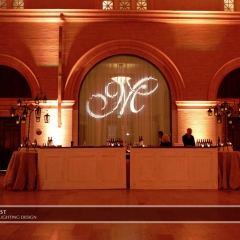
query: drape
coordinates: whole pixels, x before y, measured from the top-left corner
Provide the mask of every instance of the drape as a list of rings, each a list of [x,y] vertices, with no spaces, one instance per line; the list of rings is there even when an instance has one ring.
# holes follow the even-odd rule
[[[161,71],[148,61],[142,58],[131,55],[116,55],[103,60],[94,66],[87,74],[81,86],[79,94],[79,145],[86,145],[101,146],[105,145],[109,139],[121,139],[124,144],[138,144],[139,136],[142,136],[144,145],[151,146],[157,146],[159,141],[158,136],[158,131],[161,130],[165,133],[170,134],[170,95],[167,83]]]

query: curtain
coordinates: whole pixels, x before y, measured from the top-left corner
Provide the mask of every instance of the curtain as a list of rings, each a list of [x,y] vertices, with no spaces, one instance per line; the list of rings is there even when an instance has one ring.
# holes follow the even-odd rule
[[[162,73],[152,64],[148,61],[142,58],[130,55],[117,55],[106,59],[100,62],[93,67],[86,76],[81,86],[79,94],[79,145],[85,145],[101,146],[105,145],[109,139],[121,139],[124,144],[137,144],[139,140],[139,136],[142,136],[144,145],[151,146],[157,146],[159,141],[158,136],[158,131],[161,130],[165,133],[170,134],[170,96],[168,86]]]

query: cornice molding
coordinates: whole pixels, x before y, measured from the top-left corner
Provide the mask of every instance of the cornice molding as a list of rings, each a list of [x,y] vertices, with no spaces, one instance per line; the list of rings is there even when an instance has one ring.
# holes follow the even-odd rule
[[[183,110],[189,109],[187,110],[200,109],[208,109],[208,108],[216,105],[217,103],[217,101],[176,101],[177,109],[180,110],[185,109]]]
[[[229,23],[227,24],[238,22],[240,21],[240,12],[209,11],[174,11],[152,10],[141,11],[133,10],[126,11],[118,10],[101,10],[97,9],[91,10],[81,10],[47,9],[26,9],[22,10],[16,9],[0,9],[0,22],[13,21],[20,22],[26,21],[33,22],[31,21],[50,22],[57,22],[61,23],[68,22],[91,22],[120,21],[135,21],[140,22],[144,21],[149,22],[177,22],[194,23],[192,24],[201,23],[207,23],[209,22],[218,24],[221,23]]]

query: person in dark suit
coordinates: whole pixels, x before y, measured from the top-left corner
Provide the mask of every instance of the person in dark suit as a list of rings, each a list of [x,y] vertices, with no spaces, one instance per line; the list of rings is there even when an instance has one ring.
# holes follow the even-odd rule
[[[161,142],[160,147],[165,146],[172,146],[172,143],[171,143],[168,135],[166,134],[165,133],[162,137],[162,141]]]
[[[162,138],[164,134],[163,135],[163,131],[159,131],[158,133],[159,141],[159,146],[161,146]]]
[[[184,146],[195,146],[195,140],[193,135],[192,134],[192,130],[193,129],[189,128],[188,127],[187,132],[186,134],[182,136],[182,139]]]

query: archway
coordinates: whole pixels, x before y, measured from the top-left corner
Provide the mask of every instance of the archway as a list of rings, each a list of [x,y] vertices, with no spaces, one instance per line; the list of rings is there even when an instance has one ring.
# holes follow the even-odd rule
[[[13,68],[5,65],[0,65],[0,77],[1,83],[0,94],[0,98],[31,98],[31,91],[27,81],[26,80],[23,76],[23,75]]]
[[[208,96],[208,100],[211,101],[216,100],[217,98],[217,93],[220,85],[225,76],[232,71],[240,67],[240,58],[236,58],[228,62],[219,69],[216,73],[212,79],[212,80],[209,87]]]
[[[159,146],[159,140],[157,134],[160,128],[165,134],[171,134],[171,109],[170,105],[171,101],[169,88],[165,78],[156,66],[145,59],[132,55],[121,54],[109,57],[96,64],[87,74],[81,86],[79,94],[79,139],[81,145],[84,141],[88,144],[92,144],[96,146],[105,145],[107,140],[115,141],[120,139],[127,144],[138,144],[140,136],[144,138],[145,144],[153,146]]]
[[[23,76],[26,80],[31,90],[32,96],[36,96],[39,91],[40,86],[38,81],[37,79],[29,67],[24,63],[18,59],[11,56],[7,55],[0,54],[0,65],[5,65],[13,68],[23,75]]]
[[[230,75],[240,68],[240,58],[236,58],[228,62],[220,68],[214,76],[210,84],[208,95],[208,100],[213,101],[217,100],[221,100],[225,98],[227,98],[231,101],[239,101],[238,96],[239,96],[238,92],[234,91],[233,92],[227,89],[227,85],[226,81],[229,77]],[[227,124],[230,122],[227,120],[226,113],[225,116],[223,124],[216,126],[219,130],[219,134],[222,140],[228,138],[233,144],[234,150],[240,151],[240,139],[239,135],[240,131],[240,124],[239,117],[232,114],[231,120],[231,124]],[[233,94],[232,96],[230,95]]]
[[[6,97],[7,100],[1,102],[1,109],[3,110],[0,115],[1,115],[0,119],[1,123],[0,134],[1,132],[2,140],[7,138],[9,143],[6,148],[5,146],[4,141],[0,141],[4,144],[1,148],[1,152],[0,154],[1,156],[0,169],[5,171],[13,151],[17,150],[20,144],[21,138],[21,132],[25,132],[25,126],[21,125],[22,126],[16,125],[14,118],[9,117],[9,110],[11,104],[11,100],[8,96],[4,96],[2,99]],[[31,95],[32,96],[36,96],[39,91],[39,84],[35,76],[29,67],[24,63],[18,59],[8,55],[0,54],[0,65],[6,66],[11,68],[15,70],[22,75],[24,79],[27,83],[29,87],[27,96]],[[12,94],[12,98],[18,98],[16,94]],[[2,128],[6,125],[7,127]]]
[[[78,95],[81,84],[85,76],[92,67],[101,60],[113,55],[122,54],[129,54],[138,56],[146,59],[153,64],[162,72],[166,79],[168,83],[170,91],[172,102],[172,109],[176,109],[175,101],[185,100],[185,88],[183,80],[181,75],[174,63],[171,60],[171,59],[158,49],[148,44],[142,42],[131,40],[116,40],[101,44],[92,49],[80,58],[72,69],[65,84],[64,95],[65,100],[69,99],[73,100],[77,103],[78,99]],[[79,105],[75,104],[74,109],[77,110]]]

